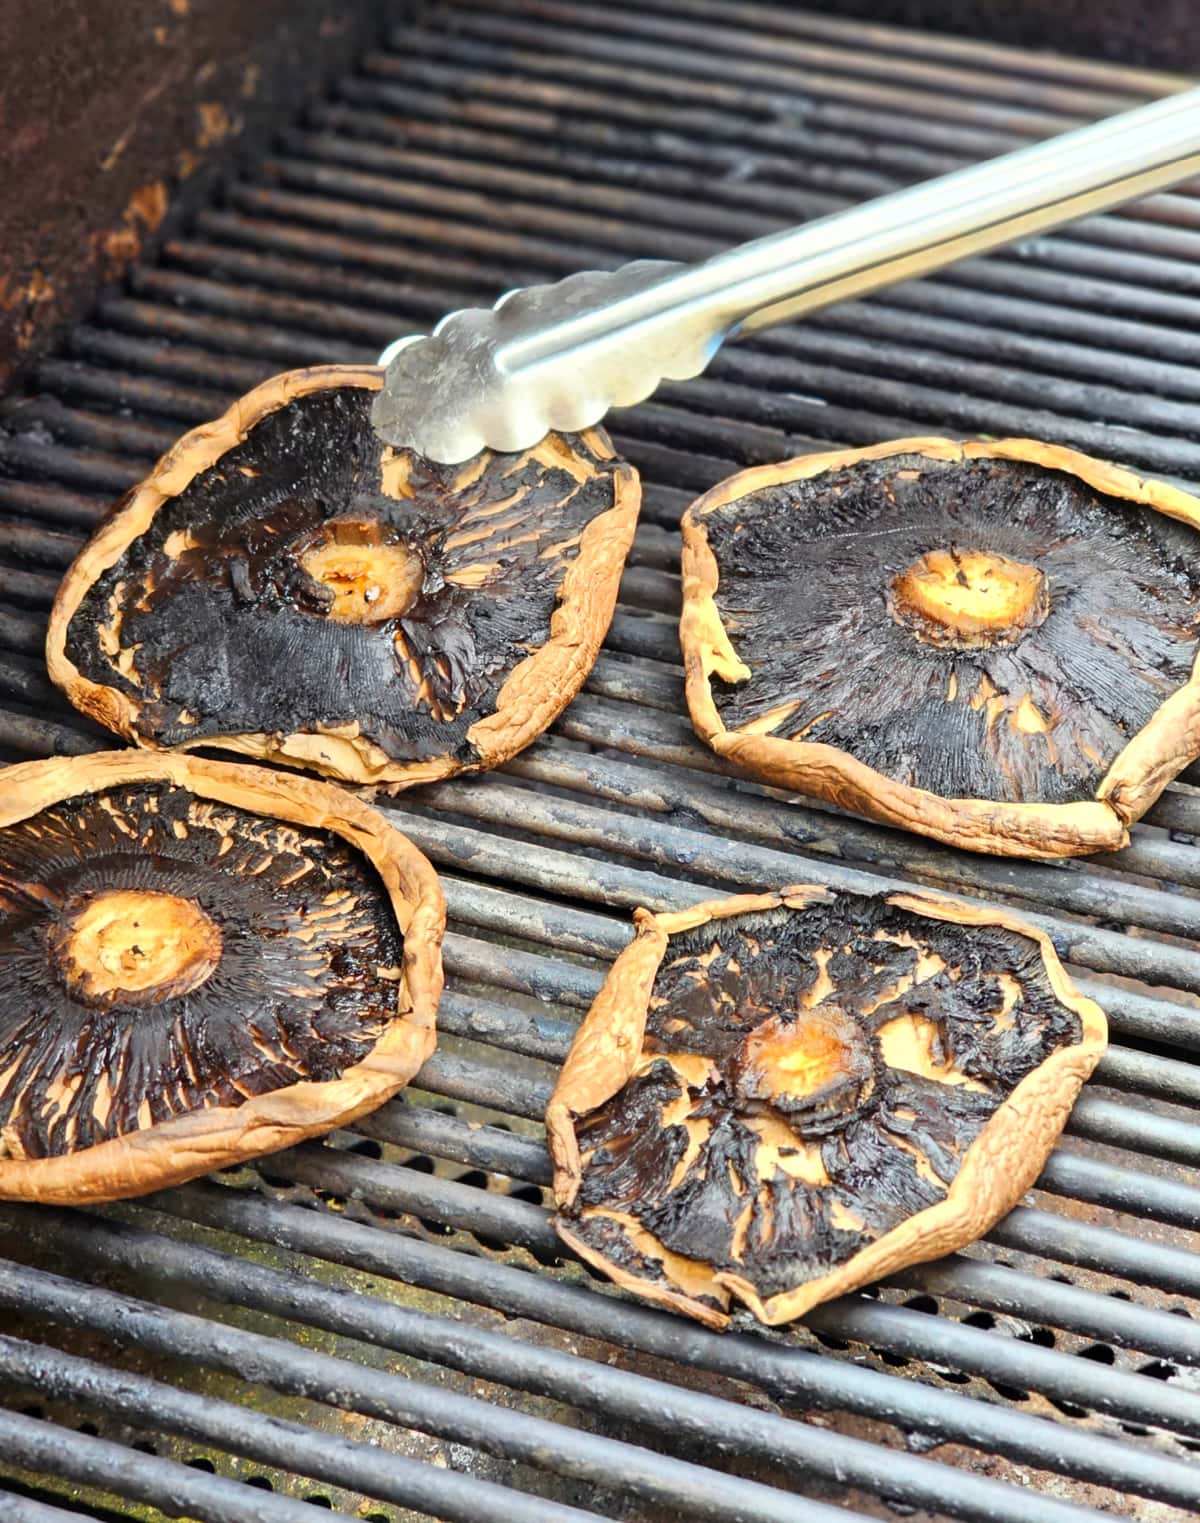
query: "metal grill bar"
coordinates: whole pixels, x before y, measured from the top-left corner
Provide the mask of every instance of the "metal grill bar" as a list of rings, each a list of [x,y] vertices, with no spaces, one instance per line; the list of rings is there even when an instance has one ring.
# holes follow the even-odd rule
[[[237,1405],[180,1391],[165,1383],[126,1373],[115,1388],[104,1366],[47,1347],[0,1335],[0,1367],[14,1386],[35,1393],[40,1401],[71,1401],[99,1411],[116,1411],[122,1418],[143,1429],[165,1428],[201,1442],[214,1444],[280,1469],[301,1472],[340,1487],[353,1486],[368,1494],[463,1523],[477,1523],[482,1507],[512,1518],[513,1523],[595,1523],[596,1514],[512,1491],[476,1478],[433,1472],[430,1467],[273,1416],[267,1417]],[[254,1518],[312,1516],[291,1502],[287,1513],[254,1513]],[[845,1515],[829,1510],[826,1518],[835,1523]]]
[[[205,1523],[312,1523],[312,1511],[306,1502],[263,1494],[216,1475],[204,1475],[116,1443],[0,1408],[0,1451],[6,1464],[32,1471],[56,1473],[82,1485],[97,1486],[161,1509],[168,1516],[178,1516],[180,1507]]]
[[[27,1497],[0,1490],[0,1523],[76,1523],[80,1515],[75,1509],[69,1512]]]
[[[479,1198],[480,1192],[439,1182],[439,1188],[413,1171],[375,1163],[348,1151],[331,1160],[324,1149],[301,1148],[280,1156],[276,1166],[281,1175],[419,1216],[438,1208],[438,1202],[461,1205],[451,1224],[554,1254],[559,1248],[541,1207],[501,1196]],[[995,1309],[970,1288],[993,1286],[990,1299],[1020,1307],[1013,1315],[1045,1314],[1036,1297],[1056,1296],[1056,1309],[1068,1319],[1054,1318],[1056,1326],[1104,1326],[1098,1335],[1148,1351],[1160,1339],[1168,1357],[1196,1361],[1199,1347],[1171,1315],[1121,1306],[1119,1314],[1093,1293],[1051,1287],[1005,1268],[959,1260],[933,1271],[922,1269],[907,1272],[898,1282],[927,1288],[937,1283],[952,1298]],[[926,1352],[955,1367],[970,1368],[959,1356],[987,1362],[996,1342],[973,1329],[956,1329],[957,1345],[937,1344],[942,1325],[932,1332],[924,1327],[921,1315],[893,1305],[869,1306],[877,1325],[871,1336],[858,1339],[900,1353],[914,1330],[920,1328]],[[1021,1351],[1020,1379],[1015,1380],[1049,1392],[1066,1390],[1057,1376],[1078,1362],[1054,1352],[1033,1348]],[[855,1339],[854,1314],[841,1305],[809,1323],[843,1339]],[[1115,1403],[1138,1386],[1117,1375],[1110,1395]],[[393,1140],[384,1125],[362,1129],[384,1140]],[[993,1365],[982,1371],[990,1378],[1008,1378]]]
[[[171,354],[166,359],[153,353],[149,344],[143,345],[139,352],[135,340],[125,340],[122,352],[152,368],[162,369],[164,364],[187,368],[192,373],[207,367],[213,380],[226,386],[247,385],[262,376],[263,364],[233,366],[229,360],[215,361],[203,355]],[[1127,392],[1104,392],[1095,388],[1080,389],[1072,385],[1064,397],[1064,405],[1078,405],[1094,414],[1107,412],[1115,417],[1136,416],[1140,407],[1163,419],[1173,411],[1186,421],[1188,411],[1179,404],[1140,402],[1137,396]],[[776,363],[773,370],[764,368],[766,361],[757,356],[751,369],[748,357],[732,350],[719,364],[735,369],[740,365],[745,377],[758,381],[770,380],[772,375],[785,384],[795,373],[794,368]],[[695,405],[708,399],[723,403],[740,398],[743,412],[755,394],[734,388],[716,387],[711,382],[699,382],[694,389],[679,393],[681,399],[685,396]],[[99,377],[83,375],[57,365],[53,368],[43,367],[43,376],[77,389],[82,386],[97,390],[105,384]],[[216,398],[176,390],[169,399],[183,408],[188,416],[198,417],[216,404]],[[426,312],[417,317],[410,314],[370,319],[370,326],[376,340],[383,334],[393,332],[407,320],[416,321],[428,316]],[[312,340],[297,339],[289,344],[290,358],[297,361],[311,359],[317,347]],[[829,345],[837,343],[837,336],[806,334],[804,341],[795,346],[796,357],[803,357],[806,344],[810,347],[819,342],[828,350]],[[174,326],[189,329],[195,337],[207,330],[211,339],[213,324],[210,318],[196,316],[186,324],[176,321]],[[944,356],[914,359],[909,353],[907,361],[909,367],[928,370],[935,359],[944,371],[949,363]],[[879,350],[879,357],[889,361],[893,368],[903,368],[905,351]],[[970,367],[956,362],[953,366],[955,382],[969,388]],[[435,311],[445,303],[464,299],[463,293],[447,290],[430,304]],[[1003,388],[1002,372],[994,367],[979,372],[987,381]],[[786,422],[787,406],[776,398],[772,405],[772,414]],[[862,361],[868,353],[856,340],[855,357]],[[904,388],[906,396],[919,396],[921,392],[910,387]],[[1159,385],[1170,384],[1168,373],[1159,376]],[[988,342],[988,333],[985,329],[978,337],[978,342]],[[1044,377],[1038,382],[1042,388],[1055,383]],[[1129,377],[1131,384],[1142,384],[1138,374]],[[633,418],[646,422],[647,418],[638,413]],[[1012,422],[1029,421],[1013,416]],[[821,371],[813,372],[810,366],[809,374],[824,375]],[[1182,454],[1175,463],[1184,462]],[[169,400],[160,396],[160,403]],[[1169,373],[1170,367],[1160,367]]]
[[[1160,72],[1124,67],[1117,73],[1110,64],[992,44],[981,50],[978,43],[943,34],[918,32],[873,22],[870,29],[871,47],[882,55],[944,61],[985,67],[992,73],[1053,82],[1097,85],[1111,91],[1119,88],[1144,89],[1149,93],[1166,88],[1167,76]],[[739,0],[687,0],[686,14],[695,18],[724,20],[778,35],[839,41],[856,48],[862,43],[862,28],[859,22],[840,17]],[[641,9],[676,14],[681,10],[669,0],[651,0]]]
[[[549,112],[527,109],[531,98],[571,113],[566,122],[553,121],[565,144],[602,136],[607,152],[628,147],[630,156],[603,164],[605,174],[648,173],[642,166],[651,162],[661,178],[665,165],[738,163],[737,150],[753,149],[755,162],[791,183],[843,190],[857,199],[893,184],[877,171],[888,165],[905,179],[931,176],[965,159],[1013,147],[1017,137],[991,137],[973,153],[969,140],[955,136],[956,154],[945,153],[946,133],[940,132],[941,153],[917,153],[896,147],[900,135],[915,123],[888,121],[886,138],[868,140],[870,127],[879,128],[871,115],[859,116],[853,137],[823,137],[816,108],[806,110],[806,128],[818,153],[813,158],[796,156],[788,128],[770,120],[772,102],[750,99],[748,113],[740,118],[723,112],[707,88],[693,98],[705,100],[704,111],[681,121],[681,130],[657,144],[647,157],[643,139],[613,126],[612,118],[636,124],[653,115],[658,97],[648,88],[644,101],[623,91],[613,97],[572,84],[569,89],[546,87],[540,76],[553,72],[554,57],[543,47],[539,57],[550,57],[550,67],[522,55],[513,62],[536,71],[533,82],[515,82],[510,68],[473,80],[482,97],[472,105],[471,124],[506,127],[509,138],[499,155],[511,160],[514,136],[545,137]],[[436,90],[437,69],[426,66],[402,88],[388,86],[385,75],[396,70],[395,60],[373,61],[383,80],[347,81],[342,94],[353,105],[315,116],[316,122],[346,121],[345,111],[361,114],[382,103],[404,108],[405,118],[448,116],[447,95]],[[760,187],[727,177],[714,184],[713,199],[733,199],[774,210]],[[1139,220],[1158,217],[1188,221],[1190,213],[1178,195],[1141,202],[1135,214]],[[828,161],[848,149],[860,168],[848,179],[844,169],[832,169]],[[1071,232],[1075,239],[1096,237],[1096,222]],[[1046,131],[1059,131],[1080,118],[1056,118]],[[406,121],[405,138],[413,131],[420,142],[424,124]],[[383,136],[399,135],[394,117],[382,125]],[[616,83],[620,71],[610,71],[604,83]],[[457,120],[448,131],[463,131]],[[523,141],[517,152],[528,152]]]
[[[296,1394],[434,1432],[446,1429],[485,1449],[602,1484],[617,1473],[632,1493],[687,1509],[690,1516],[793,1521],[796,1503],[777,1491],[662,1456],[640,1458],[635,1447],[561,1428],[551,1447],[534,1437],[541,1421],[440,1392],[414,1382],[283,1345],[274,1340],[40,1274],[24,1288],[21,1300],[45,1316],[115,1333],[162,1352],[187,1356]],[[863,1443],[833,1438],[818,1430],[756,1413],[628,1374],[615,1379],[606,1368],[537,1349],[514,1350],[509,1339],[401,1309],[362,1295],[349,1308],[345,1297],[297,1277],[228,1261],[197,1247],[131,1233],[107,1233],[96,1224],[86,1242],[109,1260],[146,1265],[180,1283],[194,1283],[200,1266],[205,1292],[305,1320],[342,1334],[571,1401],[600,1406],[642,1428],[754,1453],[764,1461],[841,1475]],[[1003,1508],[1007,1491],[984,1482],[970,1515],[982,1518],[1018,1516],[986,1506],[989,1497]],[[903,1497],[914,1490],[905,1472],[929,1470],[929,1462],[901,1458],[894,1494]],[[846,1513],[809,1502],[818,1523],[838,1523]],[[13,1305],[13,1289],[0,1269],[0,1298]],[[477,1419],[453,1409],[463,1403],[479,1410]],[[961,1479],[946,1472],[947,1498]],[[1075,1507],[1064,1507],[1063,1521],[1080,1516]],[[936,1466],[925,1484],[939,1485]],[[127,1255],[120,1250],[129,1239],[135,1245]]]
[[[703,832],[656,822],[491,781],[479,781],[471,786],[442,785],[423,791],[421,807],[440,808],[503,829],[506,822],[519,817],[525,830],[537,828],[549,839],[598,850],[619,848],[626,856],[662,867],[685,869],[702,876],[703,884],[745,886],[795,879],[795,855],[740,843],[735,859],[722,840]],[[1200,956],[1182,948],[1038,914],[1026,914],[1029,921],[1048,931],[1065,959],[1097,970],[1200,991]],[[916,887],[904,879],[808,859],[807,881],[859,892]],[[396,812],[425,850],[440,852],[441,842],[452,841],[457,827],[416,813],[416,805]],[[513,855],[552,870],[560,853],[512,842]],[[686,902],[687,891],[675,890],[670,897],[672,908]],[[500,852],[505,837],[494,835],[493,849]],[[627,902],[640,902],[635,891]],[[663,899],[654,908],[668,907]]]
[[[1136,1282],[1162,1284],[1190,1296],[1200,1285],[1200,1266],[1189,1253],[1141,1244],[1136,1238],[1077,1222],[1067,1222],[1048,1212],[1022,1207],[1010,1214],[990,1236],[999,1245],[1035,1253],[1064,1263],[1093,1268],[1106,1266],[1115,1274]],[[442,1115],[390,1107],[357,1124],[357,1130],[370,1138],[416,1147],[455,1161],[543,1184],[551,1178],[545,1150],[535,1143],[492,1128],[471,1128]],[[1094,1335],[1117,1343],[1124,1341],[1109,1298],[1088,1301],[1087,1317],[1099,1319],[1087,1324]],[[910,1272],[905,1281],[923,1290],[933,1288],[936,1271],[923,1266]],[[1038,1305],[1031,1300],[1023,1313],[1035,1321],[1040,1314]],[[1084,1310],[1074,1313],[1082,1331]]]
[[[1200,1228],[1196,1135],[1200,1025],[1200,798],[1171,789],[1118,856],[1057,866],[972,859],[741,781],[695,740],[681,710],[675,623],[678,512],[728,470],[835,440],[866,442],[919,428],[1037,432],[1179,477],[1200,479],[1200,200],[1194,186],[739,346],[705,378],[615,419],[614,438],[644,474],[645,512],[605,654],[556,732],[496,776],[409,794],[392,812],[443,871],[451,915],[441,1048],[419,1078],[426,1097],[512,1121],[512,1132],[419,1105],[392,1105],[332,1140],[270,1159],[256,1191],[199,1185],[102,1218],[16,1208],[0,1211],[7,1250],[37,1266],[0,1269],[3,1303],[35,1319],[50,1348],[0,1338],[0,1368],[74,1406],[443,1517],[583,1517],[554,1485],[592,1486],[597,1510],[694,1506],[710,1516],[793,1517],[800,1491],[847,1487],[952,1517],[1025,1518],[1028,1490],[836,1432],[846,1413],[1061,1476],[1040,1515],[1097,1518],[1133,1495],[1196,1511],[1200,1399],[1171,1372],[1200,1362],[1195,1325],[1173,1312],[1200,1312],[1200,1273],[1186,1233]],[[15,755],[83,753],[104,737],[58,702],[40,669],[44,620],[59,572],[107,507],[176,436],[281,365],[365,357],[398,333],[505,288],[648,252],[688,258],[1179,86],[1172,77],[933,38],[755,4],[662,0],[604,8],[565,0],[492,0],[432,8],[277,141],[277,147],[69,336],[0,425],[0,747]],[[908,1271],[873,1296],[835,1304],[788,1334],[715,1334],[599,1290],[563,1265],[542,1204],[549,1164],[534,1127],[575,1025],[628,932],[626,910],[784,878],[868,888],[921,883],[1015,906],[1047,928],[1118,1036],[1039,1187],[971,1254]],[[199,1517],[288,1516],[305,1505],[0,1408],[0,1461]],[[403,1425],[539,1470],[484,1482],[187,1391],[188,1362]],[[304,1345],[311,1330],[424,1362],[410,1381]],[[698,1376],[753,1386],[804,1422],[687,1388]],[[272,1336],[152,1303],[148,1297],[266,1314]],[[323,1284],[332,1268],[382,1276],[401,1304]],[[125,1371],[117,1333],[169,1363],[170,1382]],[[132,1297],[56,1276],[64,1243],[75,1271],[130,1287]],[[256,1262],[261,1249],[301,1254],[315,1281]],[[568,1403],[590,1432],[544,1414],[547,1399]],[[71,1342],[81,1328],[113,1341],[109,1356]],[[521,1320],[502,1334],[478,1323],[475,1308]],[[403,1305],[409,1289],[441,1297],[434,1310]],[[1022,1393],[1058,1404],[1057,1419],[1027,1409]],[[504,1395],[497,1409],[471,1394],[480,1379]],[[217,1231],[221,1252],[192,1242],[196,1228]],[[643,1355],[657,1360],[655,1380],[626,1366]],[[612,1351],[580,1358],[569,1339]]]
[[[85,1243],[89,1256],[152,1268],[160,1275],[269,1312],[301,1318],[334,1332],[576,1404],[597,1408],[647,1431],[736,1452],[810,1476],[877,1485],[874,1449],[862,1442],[625,1372],[537,1348],[514,1349],[510,1339],[396,1307],[368,1296],[348,1298],[295,1276],[231,1261],[200,1248],[94,1223]],[[438,1407],[422,1413],[412,1381],[346,1366],[306,1351],[278,1355],[268,1346],[274,1341],[49,1276],[26,1274],[20,1301],[55,1321],[67,1317],[88,1327],[114,1329],[143,1345],[177,1352],[319,1400],[332,1398],[387,1420],[419,1425],[448,1422]],[[953,1473],[926,1460],[893,1453],[885,1495],[910,1503],[918,1496],[971,1518],[1024,1520],[1024,1499],[1005,1486]],[[762,1487],[711,1474],[687,1487],[683,1473],[696,1468],[661,1458],[644,1472],[645,1495],[662,1497],[667,1475],[681,1489],[665,1491],[665,1500],[695,1516],[764,1518],[794,1523],[795,1501]],[[557,1468],[570,1465],[569,1442],[585,1446],[586,1435],[560,1433],[553,1453],[514,1441],[515,1414],[484,1408],[473,1442]],[[1077,1520],[1081,1509],[1047,1499],[1046,1520]],[[618,1472],[631,1490],[640,1491],[634,1450]],[[847,1514],[808,1502],[813,1518],[833,1523]],[[0,1268],[0,1303],[16,1301],[11,1275]],[[580,1462],[577,1474],[596,1479]],[[591,1440],[599,1448],[613,1441]]]
[[[1077,84],[1066,90],[1044,81],[1037,91],[1038,109],[1029,109],[1030,92],[1019,77],[1013,79],[987,61],[979,72],[877,56],[863,60],[860,42],[845,34],[839,49],[809,42],[797,50],[767,21],[761,29],[771,35],[712,25],[712,12],[692,11],[685,20],[647,13],[645,7],[625,5],[611,9],[585,4],[525,4],[518,0],[502,4],[465,6],[454,16],[453,29],[457,35],[493,38],[504,50],[500,60],[507,63],[510,46],[536,45],[545,51],[558,23],[569,24],[572,57],[618,58],[695,79],[763,84],[775,80],[794,91],[797,63],[804,60],[806,96],[813,101],[860,101],[872,106],[896,106],[896,121],[880,111],[858,125],[871,137],[900,136],[927,127],[931,119],[943,117],[960,126],[1005,119],[1006,107],[1018,102],[1018,113],[1007,118],[1020,133],[1035,136],[1061,129],[1064,112],[1093,115],[1119,108],[1131,89],[1142,88],[1154,93],[1186,83],[1165,74],[1121,77],[1113,70],[1103,91],[1091,92]],[[700,31],[691,19],[703,13],[708,24]],[[619,29],[612,25],[614,10],[622,16]],[[414,39],[404,34],[403,45],[411,49]],[[876,75],[886,78],[884,85],[873,82]]]
[[[829,1409],[840,1407],[877,1417],[884,1411],[909,1430],[946,1436],[1057,1468],[1062,1464],[1101,1483],[1119,1481],[1144,1494],[1180,1502],[1194,1496],[1199,1480],[1188,1467],[1083,1433],[1064,1432],[1045,1420],[968,1400],[952,1393],[911,1386],[868,1368],[834,1362],[817,1353],[774,1347],[738,1334],[719,1336],[698,1328],[684,1328],[659,1314],[571,1285],[555,1284],[510,1266],[484,1263],[447,1249],[382,1232],[341,1219],[315,1218],[312,1213],[224,1190],[188,1189],[185,1202],[155,1201],[173,1212],[317,1257],[369,1266],[375,1272],[496,1308],[511,1316],[529,1317],[580,1333],[601,1333],[617,1344],[754,1383],[783,1401]]]

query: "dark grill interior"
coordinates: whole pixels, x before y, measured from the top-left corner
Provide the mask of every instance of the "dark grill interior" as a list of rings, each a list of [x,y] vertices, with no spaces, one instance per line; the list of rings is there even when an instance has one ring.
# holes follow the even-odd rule
[[[753,1520],[896,1515],[961,1519],[1185,1518],[1200,1504],[1200,1282],[1195,1049],[1200,1031],[1200,796],[1171,788],[1118,857],[1043,866],[975,858],[731,780],[684,719],[674,626],[678,514],[692,496],[733,469],[833,441],[860,443],[919,432],[1038,434],[1180,480],[1200,481],[1200,199],[1186,190],[730,348],[705,376],[611,421],[617,444],[644,473],[645,513],[610,637],[586,690],[551,733],[501,773],[409,793],[390,812],[443,871],[451,918],[441,1044],[414,1096],[329,1139],[202,1184],[96,1214],[0,1206],[0,1518],[311,1519],[313,1504],[361,1518]],[[482,0],[425,7],[127,281],[10,402],[0,439],[0,739],[6,758],[86,752],[104,741],[49,690],[39,654],[56,579],[105,508],[175,437],[277,368],[373,356],[388,339],[508,288],[644,254],[687,259],[1131,104],[1180,81],[753,4]],[[549,1171],[538,1124],[554,1071],[608,959],[627,939],[629,909],[799,880],[870,889],[918,881],[1009,904],[1045,929],[1112,1022],[1113,1044],[1032,1197],[979,1246],[767,1335],[747,1323],[725,1337],[623,1299],[560,1256],[544,1209]]]

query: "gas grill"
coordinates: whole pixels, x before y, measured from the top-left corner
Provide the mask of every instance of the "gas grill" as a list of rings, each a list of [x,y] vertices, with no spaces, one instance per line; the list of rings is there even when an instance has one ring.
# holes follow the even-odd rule
[[[314,1506],[369,1520],[749,1520],[1186,1518],[1200,1509],[1200,1130],[1200,796],[1187,778],[1167,791],[1118,856],[1042,865],[972,857],[740,781],[694,738],[684,713],[676,639],[678,516],[691,497],[734,469],[822,446],[928,432],[1040,435],[1185,483],[1200,483],[1200,194],[1184,189],[726,349],[705,376],[609,420],[616,445],[642,471],[646,506],[609,639],[585,690],[548,735],[498,773],[420,789],[385,807],[442,871],[450,915],[440,1047],[408,1096],[330,1138],[147,1200],[89,1212],[0,1205],[0,1519],[310,1520]],[[107,741],[49,688],[39,656],[56,579],[103,512],[178,435],[278,368],[372,358],[389,339],[508,288],[645,255],[687,260],[1179,88],[1179,78],[764,5],[706,0],[460,0],[424,8],[293,121],[43,359],[0,414],[0,749],[5,759],[88,752]],[[629,930],[629,911],[799,880],[867,890],[922,883],[1015,909],[1044,930],[1110,1018],[1113,1042],[1033,1193],[980,1244],[768,1332],[745,1320],[722,1336],[624,1297],[564,1254],[550,1226],[540,1115],[573,1029]]]

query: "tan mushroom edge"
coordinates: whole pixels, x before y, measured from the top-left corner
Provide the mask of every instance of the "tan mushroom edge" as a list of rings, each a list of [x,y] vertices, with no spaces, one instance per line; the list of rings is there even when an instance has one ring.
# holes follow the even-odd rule
[[[944,797],[893,780],[833,746],[725,728],[712,697],[711,676],[730,683],[748,679],[751,673],[738,658],[715,604],[720,572],[702,523],[705,515],[752,492],[868,460],[913,453],[948,461],[983,458],[1020,460],[1069,473],[1109,496],[1151,508],[1200,530],[1200,498],[1064,447],[1025,438],[963,443],[932,437],[913,437],[856,450],[827,452],[745,471],[723,481],[690,506],[683,517],[681,641],[686,699],[695,730],[718,755],[787,789],[834,802],[844,808],[963,848],[998,855],[1050,858],[1117,850],[1128,843],[1128,826],[1142,816],[1171,780],[1200,754],[1200,654],[1188,681],[1166,700],[1115,758],[1092,800],[1064,804],[1018,803]]]
[[[385,371],[375,366],[329,365],[286,372],[268,379],[234,403],[222,416],[185,434],[159,461],[149,476],[120,500],[67,570],[54,599],[45,643],[48,674],[75,707],[115,733],[146,749],[183,751],[206,746],[305,769],[343,781],[398,790],[501,764],[533,741],[566,707],[590,673],[611,621],[625,560],[633,539],[640,507],[640,480],[633,467],[619,461],[614,472],[614,503],[582,533],[579,551],[564,577],[548,640],[513,669],[498,694],[496,710],[467,731],[481,758],[467,767],[450,756],[399,763],[351,723],[309,732],[215,735],[165,748],[135,729],[140,705],[123,693],[85,677],[65,653],[69,626],[88,590],[147,528],[162,505],[241,442],[263,418],[300,396],[329,387],[352,386],[379,391]],[[603,430],[595,428],[581,435],[600,458],[613,459],[615,454]]]
[[[28,1160],[0,1159],[0,1197],[65,1205],[121,1199],[177,1184],[232,1163],[266,1154],[348,1123],[402,1090],[431,1055],[436,1045],[436,1013],[443,982],[441,943],[445,925],[445,905],[437,874],[416,846],[365,803],[333,785],[298,776],[178,754],[123,751],[17,764],[0,772],[0,829],[72,796],[145,782],[178,784],[198,796],[296,825],[335,833],[364,854],[381,878],[405,941],[395,1017],[370,1053],[334,1081],[304,1081],[245,1101],[241,1106],[200,1110],[61,1157]]]
[[[1108,1022],[1100,1005],[1076,991],[1048,935],[1012,915],[940,895],[896,893],[887,902],[920,915],[963,925],[994,926],[1010,930],[1037,942],[1055,996],[1080,1017],[1080,1041],[1053,1054],[1016,1086],[967,1150],[945,1200],[912,1216],[829,1274],[763,1300],[745,1279],[669,1252],[647,1235],[647,1254],[659,1258],[666,1277],[704,1284],[704,1292],[726,1303],[736,1296],[767,1326],[796,1320],[819,1304],[908,1266],[943,1256],[983,1236],[1032,1187],[1065,1124],[1081,1088],[1106,1050]],[[636,937],[615,961],[575,1039],[546,1109],[547,1138],[554,1166],[554,1196],[559,1209],[570,1209],[576,1198],[583,1174],[574,1121],[609,1100],[631,1078],[639,1057],[653,983],[671,935],[711,921],[778,907],[800,909],[830,897],[830,890],[816,885],[793,885],[775,892],[707,901],[672,915],[635,910]],[[573,1250],[625,1290],[676,1308],[716,1329],[728,1326],[730,1317],[684,1290],[649,1284],[615,1265],[555,1218],[557,1233]]]

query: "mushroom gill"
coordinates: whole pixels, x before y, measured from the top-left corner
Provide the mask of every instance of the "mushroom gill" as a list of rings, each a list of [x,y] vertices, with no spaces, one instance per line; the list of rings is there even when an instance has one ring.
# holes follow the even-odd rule
[[[1107,1038],[1103,1012],[1074,991],[1046,937],[1001,913],[916,895],[865,896],[804,886],[699,905],[675,914],[637,913],[638,934],[612,968],[568,1055],[546,1112],[561,1237],[620,1285],[716,1326],[725,1326],[735,1300],[772,1325],[801,1315],[817,1303],[915,1262],[941,1255],[982,1235],[1036,1178]]]
[[[332,366],[288,373],[263,384],[221,419],[187,434],[102,526],[63,579],[52,613],[46,651],[50,674],[76,706],[124,737],[151,748],[212,746],[296,765],[349,781],[404,786],[495,765],[526,745],[553,721],[584,681],[607,630],[640,505],[637,478],[599,431],[550,436],[522,454],[486,453],[450,468],[380,443],[370,423],[371,402],[384,373],[375,367]]]
[[[372,809],[325,784],[225,764],[129,752],[12,766],[0,787],[0,1196],[69,1201],[119,1198],[242,1160],[328,1128],[395,1093],[433,1048],[443,907],[435,874],[420,853]]]
[[[747,471],[720,484],[688,510],[684,522],[682,642],[688,704],[696,730],[717,752],[762,777],[947,842],[994,853],[1049,857],[1116,848],[1168,780],[1200,753],[1200,681],[1192,678],[1200,637],[1200,500],[1070,451],[1022,439],[965,445],[917,439]]]

